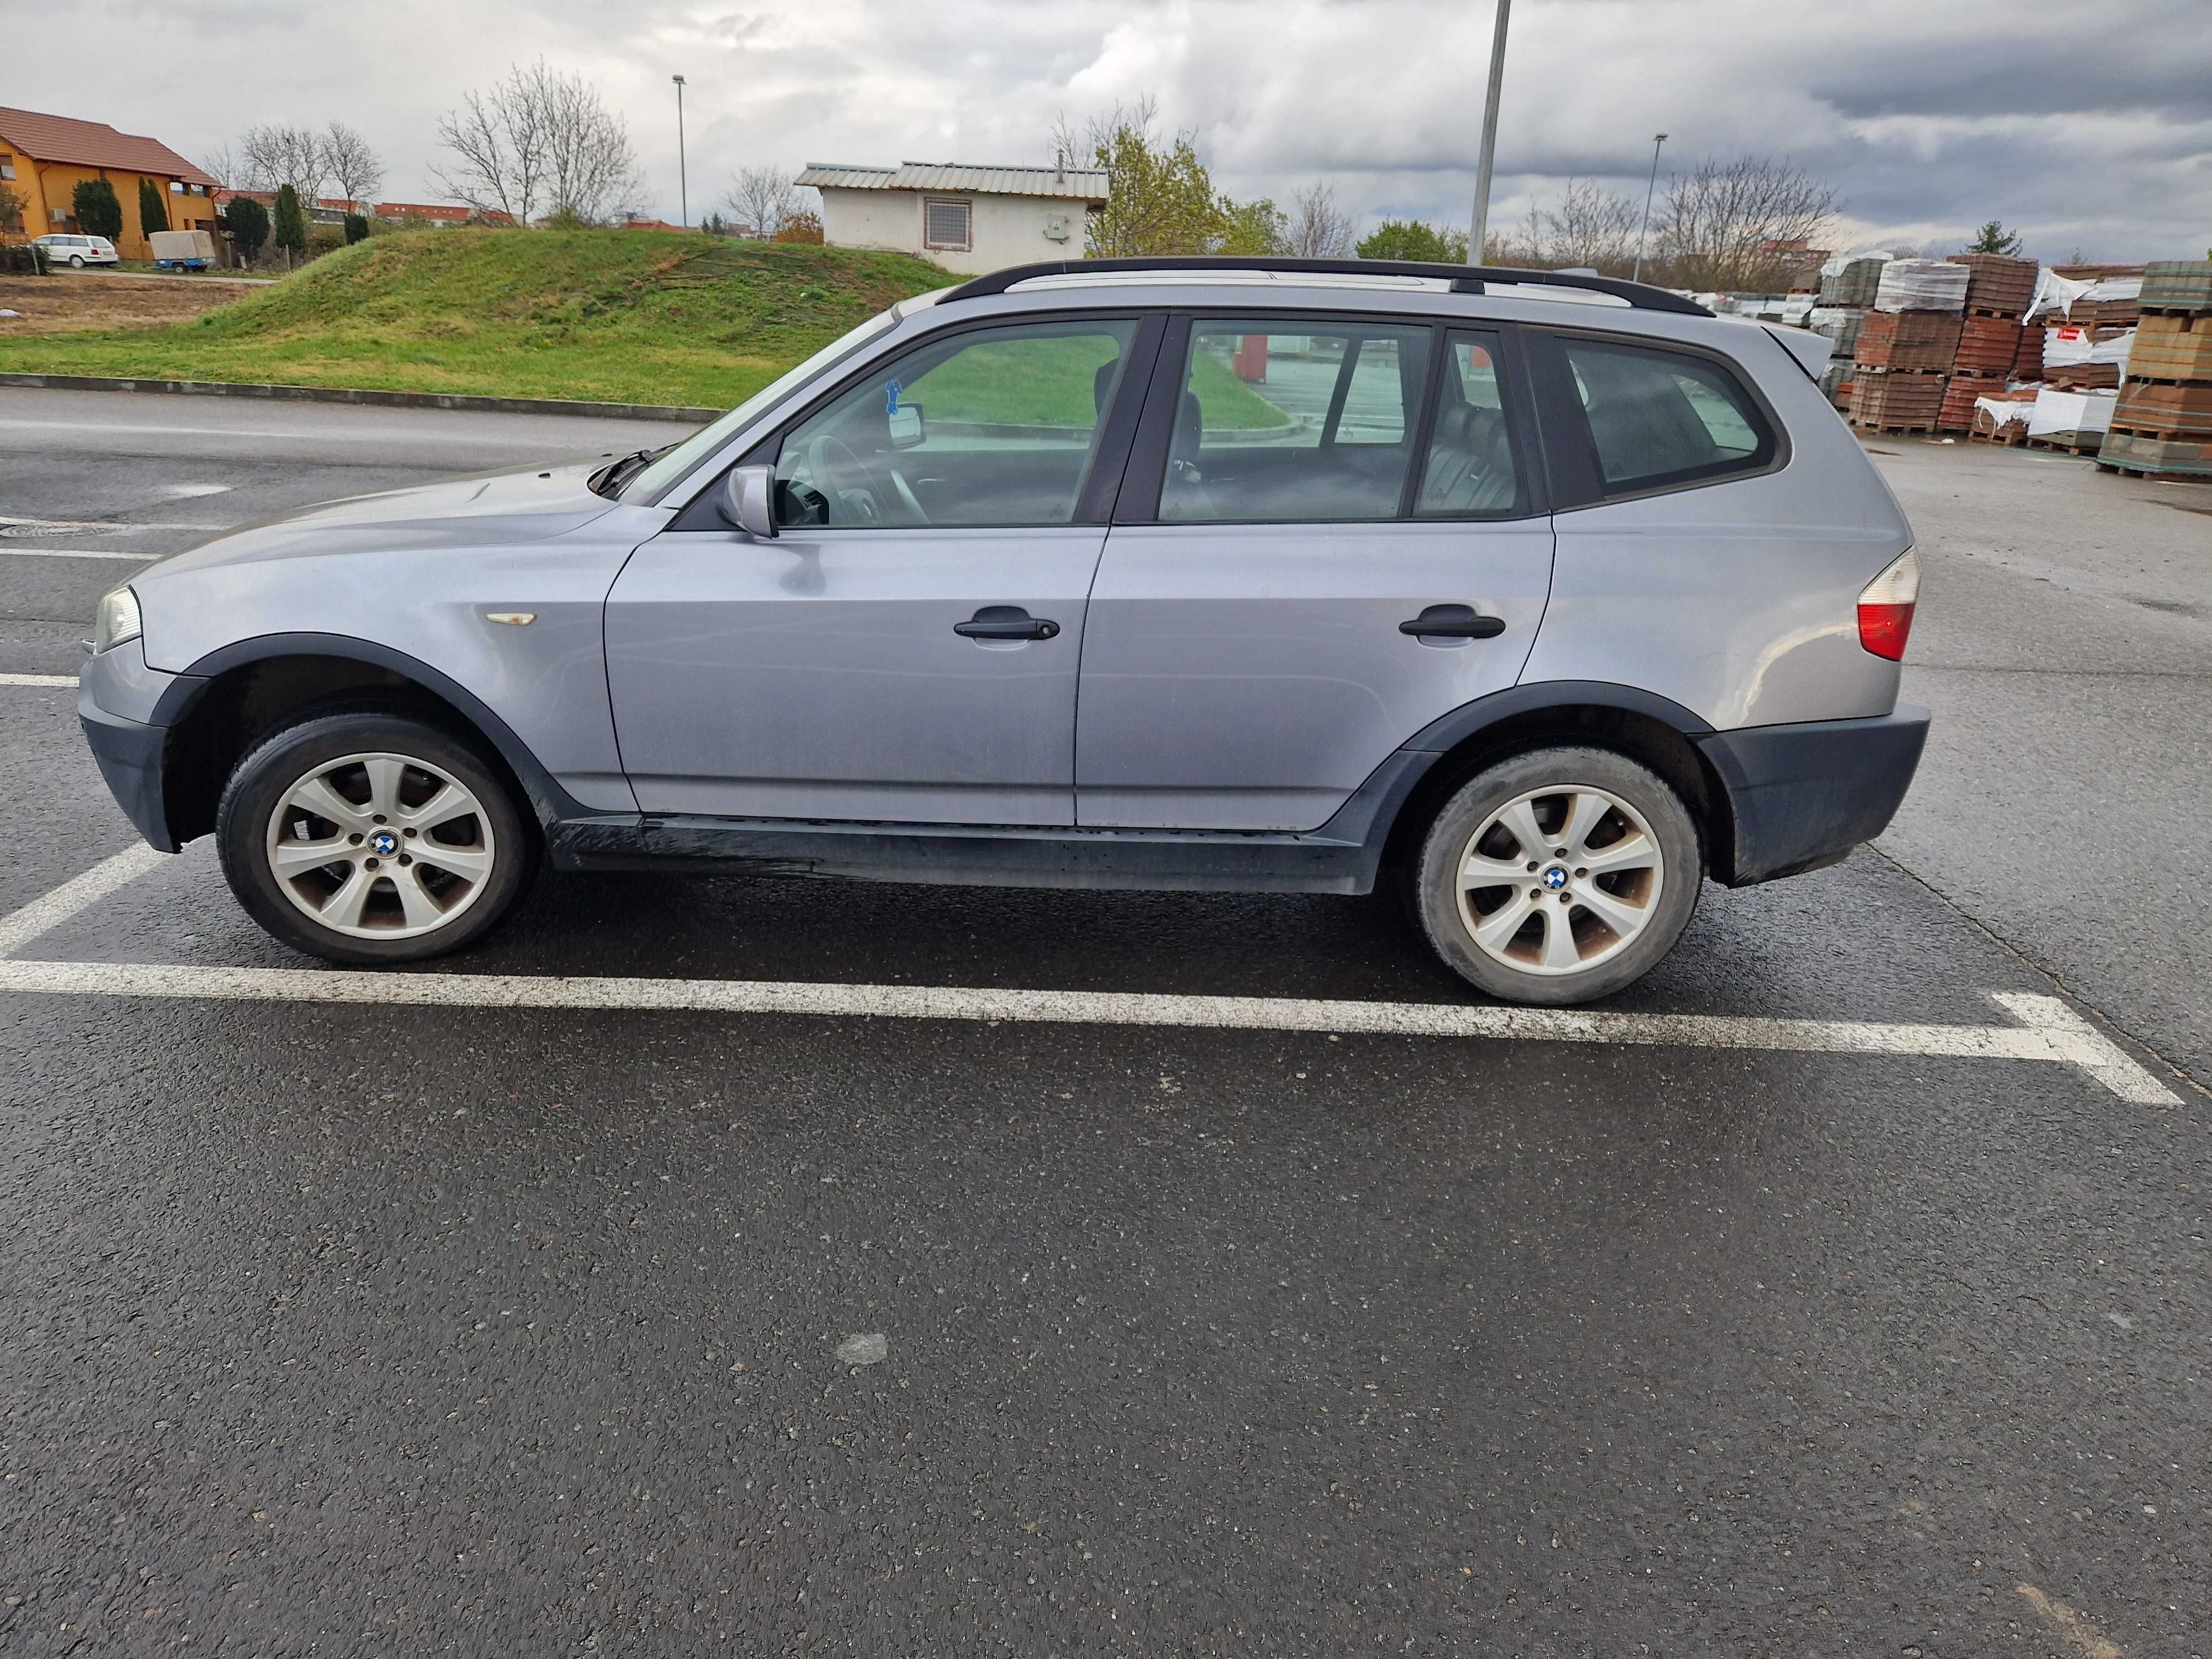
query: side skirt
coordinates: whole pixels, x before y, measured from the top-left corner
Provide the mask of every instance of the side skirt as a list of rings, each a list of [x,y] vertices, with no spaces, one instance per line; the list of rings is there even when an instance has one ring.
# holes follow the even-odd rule
[[[1403,797],[1435,756],[1401,750],[1378,769],[1326,825],[1298,834],[882,824],[621,814],[569,818],[547,829],[548,860],[557,869],[577,871],[687,870],[750,875],[966,885],[1363,894],[1374,890],[1389,823]]]

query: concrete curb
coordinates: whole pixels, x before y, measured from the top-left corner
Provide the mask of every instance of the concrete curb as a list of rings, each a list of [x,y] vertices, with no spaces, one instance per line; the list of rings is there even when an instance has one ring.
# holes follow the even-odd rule
[[[697,422],[714,419],[726,411],[714,408],[398,392],[383,390],[5,372],[0,374],[0,386],[259,398],[385,407]]]

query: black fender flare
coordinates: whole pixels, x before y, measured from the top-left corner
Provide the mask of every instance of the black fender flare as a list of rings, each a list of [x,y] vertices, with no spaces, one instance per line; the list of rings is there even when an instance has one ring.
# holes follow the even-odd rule
[[[542,824],[587,815],[589,811],[562,788],[512,727],[477,696],[446,674],[405,653],[379,643],[344,635],[303,632],[259,635],[222,647],[194,661],[161,695],[153,713],[152,724],[170,728],[183,720],[215,680],[233,670],[280,658],[315,657],[351,661],[399,675],[452,706],[489,743],[520,783]]]

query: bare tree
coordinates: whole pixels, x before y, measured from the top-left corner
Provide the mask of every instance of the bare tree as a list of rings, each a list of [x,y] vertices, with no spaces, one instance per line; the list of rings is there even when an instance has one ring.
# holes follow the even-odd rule
[[[1351,257],[1354,242],[1352,220],[1339,204],[1332,185],[1318,180],[1293,193],[1286,236],[1296,256],[1316,258],[1340,258]]]
[[[563,222],[596,223],[636,204],[644,185],[624,122],[603,105],[597,93],[582,77],[552,72],[542,59],[530,66],[514,65],[506,79],[488,90],[468,92],[460,106],[440,117],[439,142],[450,154],[446,165],[431,170],[433,185],[481,211],[503,215],[520,225],[536,220],[540,210]]]
[[[222,185],[234,187],[244,182],[245,170],[234,145],[226,143],[204,151],[198,166]]]
[[[732,230],[741,238],[769,240],[802,210],[802,198],[791,176],[770,166],[745,167],[734,173],[723,199],[730,215]]]
[[[1786,160],[1747,155],[1727,162],[1710,156],[1686,173],[1673,176],[1657,228],[1660,253],[1675,285],[1698,289],[1762,289],[1779,284],[1802,259],[1806,245],[1823,240],[1834,224],[1838,206],[1836,193]]]
[[[323,195],[329,168],[323,135],[309,128],[270,124],[249,128],[238,143],[245,187],[260,191],[275,191],[289,183],[305,204],[311,204]]]
[[[337,194],[354,204],[356,210],[380,187],[384,175],[383,164],[363,135],[346,124],[334,119],[325,129],[322,139],[325,169]]]
[[[1590,269],[1607,274],[1626,275],[1632,266],[1639,215],[1638,204],[1600,187],[1594,180],[1569,178],[1555,208],[1536,210],[1544,234],[1544,253],[1549,263],[1557,268]]]

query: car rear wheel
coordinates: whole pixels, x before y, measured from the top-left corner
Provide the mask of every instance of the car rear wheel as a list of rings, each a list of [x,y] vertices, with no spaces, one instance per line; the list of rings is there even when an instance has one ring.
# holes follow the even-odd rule
[[[1670,951],[1691,920],[1703,875],[1698,826],[1677,793],[1648,769],[1611,750],[1558,746],[1514,757],[1474,776],[1449,799],[1431,826],[1413,876],[1414,905],[1425,934],[1445,962],[1475,987],[1504,1000],[1547,1006],[1571,1005],[1610,995],[1641,977]]]
[[[244,759],[231,776],[218,811],[217,838],[225,875],[242,905],[273,937],[310,954],[348,964],[386,964],[425,959],[459,948],[489,932],[526,889],[534,865],[535,837],[500,772],[467,744],[434,727],[392,714],[357,713],[314,718],[276,734]]]

